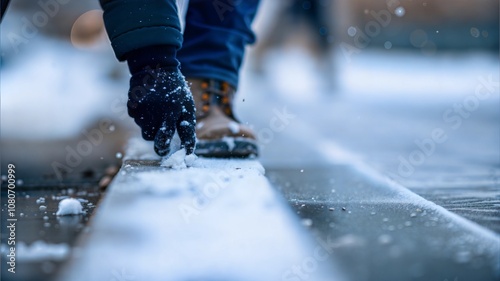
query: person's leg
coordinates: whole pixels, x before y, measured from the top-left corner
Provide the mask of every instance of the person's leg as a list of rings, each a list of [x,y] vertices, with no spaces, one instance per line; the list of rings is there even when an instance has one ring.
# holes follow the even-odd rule
[[[251,23],[256,13],[258,0],[217,0],[213,1],[201,0],[190,0],[187,12],[183,46],[177,56],[181,64],[182,73],[187,77],[195,101],[197,125],[196,130],[197,142],[195,151],[197,155],[208,157],[246,157],[259,154],[255,135],[250,128],[243,125],[238,121],[233,113],[232,106],[235,93],[238,83],[239,72],[242,62],[246,45],[255,42],[255,37],[251,29]]]
[[[251,24],[257,10],[259,0],[218,0],[214,1],[200,0],[190,0],[186,18],[186,24],[183,45],[177,56],[181,64],[181,70],[186,77],[192,77],[214,79],[229,82],[232,86],[237,87],[239,70],[244,56],[245,46],[255,41],[255,36],[251,29]]]

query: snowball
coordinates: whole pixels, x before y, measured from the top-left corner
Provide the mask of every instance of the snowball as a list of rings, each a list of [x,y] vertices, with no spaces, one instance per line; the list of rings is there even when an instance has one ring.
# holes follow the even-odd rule
[[[82,214],[83,212],[81,202],[76,199],[71,198],[67,198],[59,202],[59,205],[58,210],[56,214],[57,216],[74,215]]]
[[[185,149],[180,149],[169,157],[163,160],[161,164],[161,166],[170,168],[175,169],[182,169],[187,167],[184,160],[185,160],[186,153]]]

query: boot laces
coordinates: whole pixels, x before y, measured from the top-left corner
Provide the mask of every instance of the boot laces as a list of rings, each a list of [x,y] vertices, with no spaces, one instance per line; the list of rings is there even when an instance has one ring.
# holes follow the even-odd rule
[[[204,80],[201,85],[202,90],[203,90],[201,98],[202,102],[202,110],[204,115],[208,114],[210,110],[211,106],[215,105],[222,109],[225,115],[235,120],[232,110],[232,101],[234,94],[233,90],[229,83],[221,81],[214,80]]]

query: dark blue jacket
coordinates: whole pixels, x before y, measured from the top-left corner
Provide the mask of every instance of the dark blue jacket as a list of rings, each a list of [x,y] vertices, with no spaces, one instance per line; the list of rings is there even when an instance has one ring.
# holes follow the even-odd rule
[[[182,35],[175,0],[99,0],[104,11],[104,18],[106,29],[117,58],[121,61],[126,60],[126,54],[132,51],[145,47],[159,45],[170,45],[179,49],[182,44]]]

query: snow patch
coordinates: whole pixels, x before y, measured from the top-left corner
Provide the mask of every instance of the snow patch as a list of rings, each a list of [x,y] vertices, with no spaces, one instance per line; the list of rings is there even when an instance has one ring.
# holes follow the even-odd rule
[[[41,240],[38,240],[29,245],[22,241],[17,243],[16,252],[18,261],[23,262],[35,262],[51,260],[54,261],[61,261],[66,259],[70,253],[70,246],[64,243],[60,244],[53,244],[47,243]],[[9,252],[9,248],[6,244],[2,244],[1,249],[2,255],[6,256]]]
[[[175,169],[182,169],[187,168],[186,164],[184,160],[186,156],[186,152],[185,149],[181,149],[174,153],[170,156],[169,157],[165,157],[162,161],[161,166],[170,168]]]
[[[163,158],[161,165],[163,167],[171,168],[176,170],[180,169],[184,169],[193,165],[197,158],[197,156],[193,154],[187,155],[186,156],[186,151],[184,148],[177,151],[169,156]]]
[[[64,280],[101,280],[108,276],[110,268],[127,268],[127,274],[146,280],[164,280],[166,275],[171,280],[281,280],[283,273],[290,270],[294,264],[301,264],[306,257],[310,256],[313,248],[308,236],[296,221],[294,216],[263,175],[265,170],[257,160],[197,159],[189,169],[174,170],[156,166],[145,166],[141,160],[129,160],[129,167],[122,167],[128,172],[119,174],[109,189],[94,219],[94,230],[82,252],[80,262],[71,269]],[[320,278],[322,270],[318,269],[315,273],[310,275],[310,280],[332,280]],[[184,151],[173,155],[182,160]],[[142,258],[131,260],[130,253]]]
[[[56,214],[57,216],[74,215],[78,215],[83,213],[82,206],[79,200],[72,198],[67,198],[59,202],[58,210]]]

